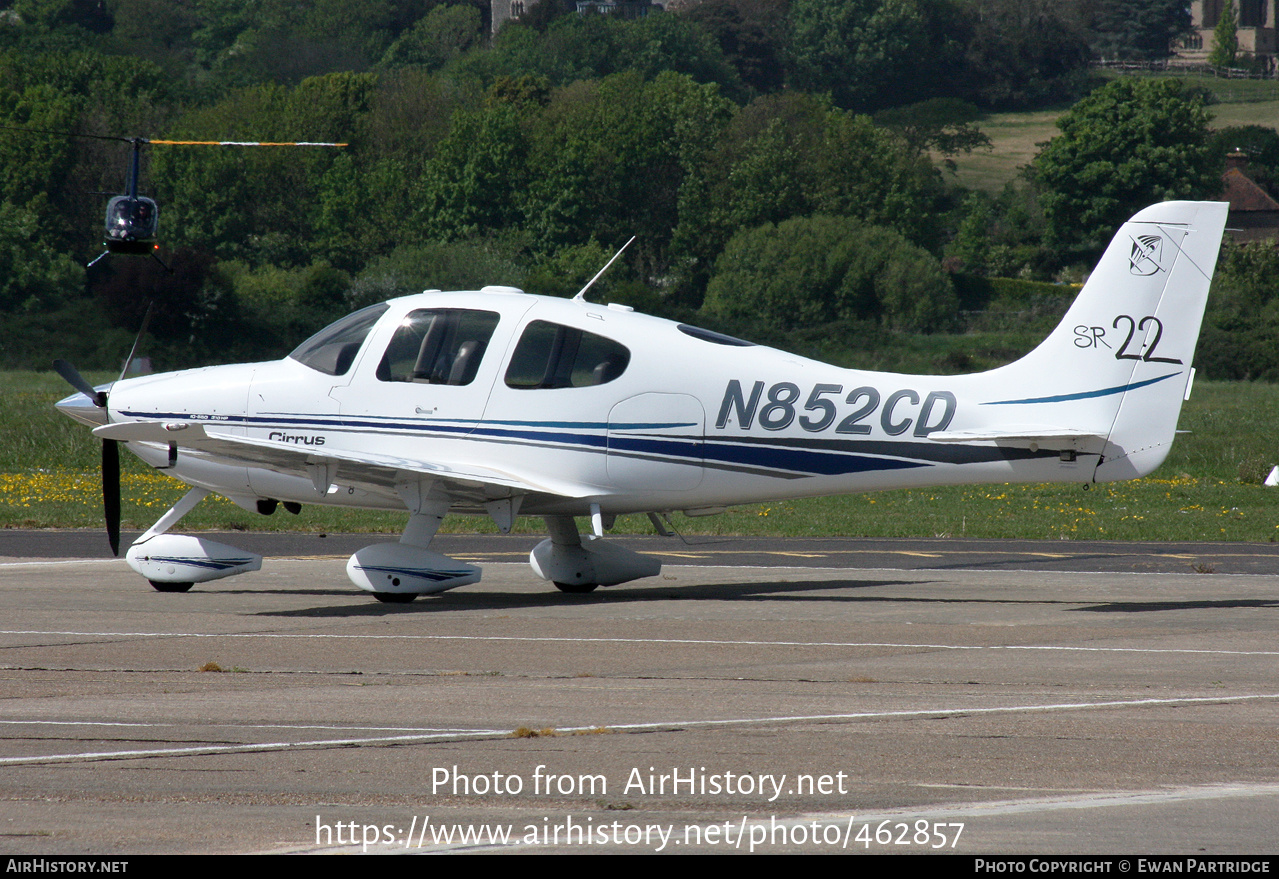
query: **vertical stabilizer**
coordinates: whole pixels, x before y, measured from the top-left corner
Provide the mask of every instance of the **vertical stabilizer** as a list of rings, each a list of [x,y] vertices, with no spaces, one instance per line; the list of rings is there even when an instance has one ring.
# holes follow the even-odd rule
[[[1133,368],[1111,429],[1107,450],[1094,478],[1100,481],[1134,478],[1148,474],[1162,463],[1171,447],[1180,411],[1191,376],[1191,367],[1227,217],[1227,203],[1171,203],[1152,207],[1138,214],[1125,228],[1150,215],[1144,226],[1130,233],[1129,274],[1168,272],[1168,280],[1155,307],[1121,313],[1115,320],[1128,345],[1115,355]],[[1131,339],[1127,336],[1129,322],[1133,323]]]
[[[1142,477],[1161,464],[1173,440],[1226,220],[1228,204],[1213,202],[1168,202],[1148,207],[1124,223],[1061,323],[1043,343],[1020,361],[982,375],[988,397],[982,406],[990,423],[1066,427],[1106,440],[1094,477],[1097,482]]]

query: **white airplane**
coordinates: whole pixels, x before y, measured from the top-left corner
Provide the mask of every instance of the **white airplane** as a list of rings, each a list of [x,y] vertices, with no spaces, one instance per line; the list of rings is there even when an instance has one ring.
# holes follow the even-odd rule
[[[103,440],[108,529],[116,550],[119,522],[117,443],[193,488],[127,550],[127,563],[160,591],[186,591],[192,584],[260,569],[262,557],[199,537],[168,533],[210,491],[258,513],[317,504],[408,511],[401,540],[362,548],[346,564],[350,580],[382,601],[402,601],[476,582],[481,569],[430,551],[431,540],[448,512],[488,514],[504,533],[518,516],[542,516],[551,535],[530,553],[534,573],[571,593],[659,574],[660,562],[603,538],[619,513],[713,513],[735,504],[940,484],[1113,481],[1143,477],[1165,460],[1193,374],[1191,364],[1228,210],[1223,203],[1168,202],[1144,209],[1121,228],[1062,322],[1042,344],[1016,363],[969,376],[934,376],[868,372],[832,366],[698,328],[635,313],[629,307],[533,296],[507,286],[452,293],[429,291],[367,307],[327,327],[278,362],[219,366],[121,380],[94,390],[63,361],[58,368],[81,391],[56,404]],[[576,517],[589,517],[591,533],[580,535]]]

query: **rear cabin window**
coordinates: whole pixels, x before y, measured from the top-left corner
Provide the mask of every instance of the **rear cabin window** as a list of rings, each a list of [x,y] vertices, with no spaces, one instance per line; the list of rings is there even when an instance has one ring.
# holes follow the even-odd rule
[[[499,321],[499,315],[493,312],[459,309],[431,309],[414,311],[407,315],[397,329],[377,369],[377,379],[387,382],[408,382],[451,385],[468,385],[474,380],[493,333]]]
[[[332,376],[346,375],[369,332],[389,306],[384,302],[350,314],[325,328],[305,341],[292,352],[289,357],[309,367]]]
[[[619,377],[629,364],[630,352],[626,347],[607,338],[575,328],[543,321],[533,321],[525,329],[515,349],[505,375],[505,384],[514,389],[539,389],[583,387],[605,384]]]

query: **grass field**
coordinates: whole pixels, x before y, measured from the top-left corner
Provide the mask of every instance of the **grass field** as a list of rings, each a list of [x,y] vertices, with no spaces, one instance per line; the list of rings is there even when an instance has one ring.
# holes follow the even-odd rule
[[[711,518],[674,517],[676,528],[686,534],[930,537],[941,535],[998,538],[1273,541],[1279,536],[1279,491],[1259,484],[1279,456],[1273,437],[1279,418],[1279,387],[1261,384],[1200,382],[1183,410],[1180,427],[1191,432],[1178,438],[1168,462],[1149,479],[1084,488],[1080,485],[1008,485],[906,490],[748,506]],[[52,403],[67,393],[63,380],[52,374],[0,373],[0,527],[101,528],[100,485],[97,472],[100,446],[86,430],[52,410]],[[400,531],[405,515],[306,507],[297,518],[281,511],[270,517],[249,513],[220,498],[210,497],[182,522],[182,530],[213,529],[343,531]],[[125,529],[148,528],[185,490],[184,486],[124,454],[123,515]],[[496,531],[486,518],[450,517],[446,531]],[[618,532],[651,533],[646,517],[619,518]],[[541,520],[521,520],[519,530],[542,531]]]
[[[990,114],[976,124],[992,141],[993,149],[957,157],[954,182],[962,187],[996,193],[1017,176],[1039,151],[1039,147],[1057,134],[1056,121],[1067,108],[1021,113]],[[1180,77],[1189,86],[1208,90],[1217,102],[1209,107],[1216,127],[1263,125],[1279,129],[1279,80],[1225,80],[1202,76]]]

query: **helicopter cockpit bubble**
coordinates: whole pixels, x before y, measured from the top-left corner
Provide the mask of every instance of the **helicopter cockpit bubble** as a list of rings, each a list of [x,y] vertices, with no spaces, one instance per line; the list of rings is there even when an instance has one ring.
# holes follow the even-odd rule
[[[106,213],[105,234],[107,247],[114,252],[127,252],[148,253],[157,237],[158,229],[158,208],[154,200],[135,196],[118,196],[110,200]]]

